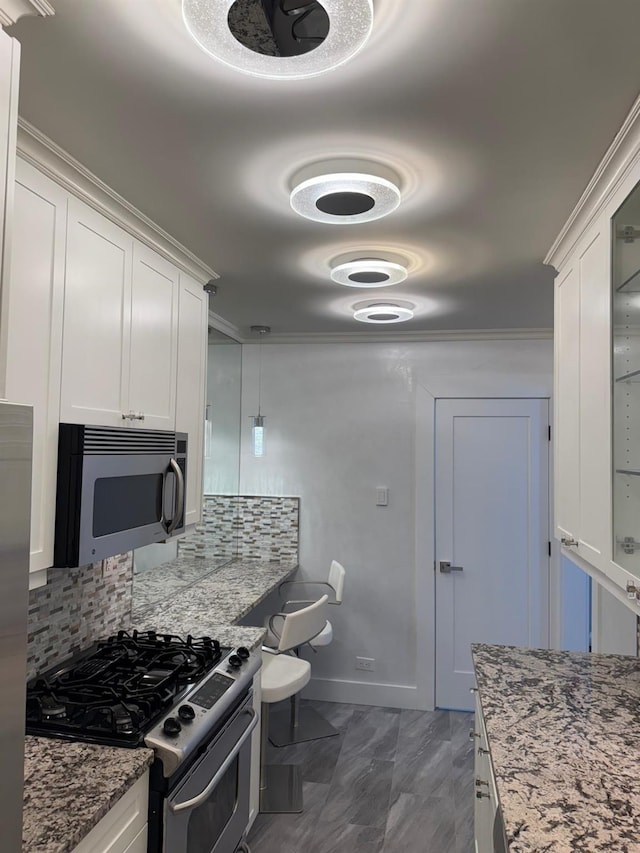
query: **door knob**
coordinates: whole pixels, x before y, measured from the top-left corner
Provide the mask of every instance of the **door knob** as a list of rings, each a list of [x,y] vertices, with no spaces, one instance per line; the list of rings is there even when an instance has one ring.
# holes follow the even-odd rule
[[[464,567],[460,566],[452,566],[449,561],[439,561],[439,569],[441,573],[462,572]]]

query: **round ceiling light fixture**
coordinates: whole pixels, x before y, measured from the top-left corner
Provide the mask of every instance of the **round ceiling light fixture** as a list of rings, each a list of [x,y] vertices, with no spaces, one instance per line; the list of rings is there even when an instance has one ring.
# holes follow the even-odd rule
[[[371,303],[361,307],[355,306],[354,317],[358,321],[376,324],[386,324],[404,322],[412,319],[414,315],[413,306],[410,308],[407,303],[402,305],[388,302],[381,302],[377,303]]]
[[[354,172],[336,172],[306,179],[294,186],[290,196],[291,208],[303,217],[321,222],[335,224],[357,224],[382,218],[397,208],[401,199],[400,189],[392,181],[374,174]]]
[[[229,26],[228,15],[236,0],[182,0],[182,12],[185,25],[190,34],[203,50],[216,59],[244,73],[274,79],[292,79],[316,76],[341,65],[355,55],[365,44],[371,32],[373,23],[373,0],[350,0],[349,4],[341,0],[320,0],[329,20],[329,31],[323,42],[311,51],[295,56],[275,56],[258,53],[248,48],[235,38]]]
[[[400,264],[381,259],[373,258],[369,259],[360,259],[338,264],[331,271],[331,279],[340,284],[353,287],[371,288],[395,285],[405,280],[408,274],[407,269]]]

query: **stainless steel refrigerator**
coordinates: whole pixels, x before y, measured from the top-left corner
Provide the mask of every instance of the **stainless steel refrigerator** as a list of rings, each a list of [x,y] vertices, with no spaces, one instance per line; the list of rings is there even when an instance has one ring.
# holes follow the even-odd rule
[[[22,811],[23,791],[28,592],[32,453],[32,407],[0,402],[0,721],[0,848],[8,853],[19,853],[22,848]]]

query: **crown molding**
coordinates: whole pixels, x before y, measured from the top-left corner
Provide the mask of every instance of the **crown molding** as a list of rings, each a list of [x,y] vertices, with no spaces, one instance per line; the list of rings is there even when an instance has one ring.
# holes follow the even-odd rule
[[[166,259],[175,266],[202,284],[219,277],[217,273],[173,237],[101,180],[67,152],[23,118],[18,118],[17,155],[45,174],[72,194],[77,197]]]
[[[544,262],[559,270],[574,248],[580,237],[601,212],[632,170],[640,161],[640,95],[636,100],[625,120],[561,231],[546,255]]]
[[[208,313],[208,325],[225,334],[234,340],[239,343],[245,342],[238,327],[229,322],[211,310]]]
[[[0,26],[7,27],[15,24],[18,19],[26,15],[37,15],[43,17],[53,16],[55,12],[54,8],[48,0],[0,0]]]
[[[532,329],[460,330],[426,331],[405,331],[330,333],[291,333],[271,334],[258,342],[262,345],[281,344],[367,343],[402,343],[452,341],[490,341],[513,340],[553,340],[553,329],[533,328]],[[258,343],[257,337],[239,337],[238,341],[245,344]]]

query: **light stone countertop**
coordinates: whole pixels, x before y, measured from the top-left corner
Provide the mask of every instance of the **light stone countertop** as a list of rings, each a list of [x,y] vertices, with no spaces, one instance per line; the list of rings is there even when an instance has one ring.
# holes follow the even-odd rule
[[[25,740],[25,773],[23,819],[23,853],[69,853],[82,840],[141,776],[152,762],[153,752],[147,748],[135,749],[116,748],[45,738],[27,736]]]
[[[137,780],[152,761],[153,753],[146,749],[127,749],[93,745],[39,737],[27,737],[25,743],[25,774],[22,853],[68,853],[82,840]],[[132,627],[142,630],[154,629],[161,633],[199,636],[208,635],[228,646],[244,645],[253,650],[261,645],[265,631],[261,628],[235,625],[297,569],[296,562],[275,563],[257,560],[236,559],[213,571],[191,586],[176,593],[167,601],[160,602],[136,614]],[[202,567],[202,559],[190,556],[179,558],[179,570],[184,573],[186,560],[197,561]]]
[[[640,660],[632,657],[475,645],[473,655],[476,678],[510,853],[640,853]]]

